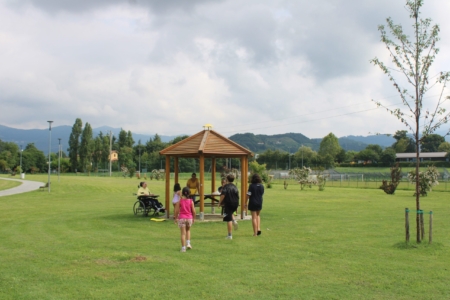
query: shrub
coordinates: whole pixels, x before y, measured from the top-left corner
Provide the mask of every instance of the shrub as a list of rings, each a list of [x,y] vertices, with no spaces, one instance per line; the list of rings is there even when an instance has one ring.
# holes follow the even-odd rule
[[[160,171],[156,169],[152,170],[150,177],[152,180],[153,178],[153,176],[156,180],[160,180],[162,177],[162,175]]]
[[[129,171],[127,167],[123,166],[121,166],[122,175],[124,178],[128,175]]]
[[[317,184],[319,188],[319,191],[324,191],[326,182],[326,175],[323,174],[324,167],[320,167],[316,169],[317,175]]]
[[[438,180],[439,174],[435,166],[428,166],[427,170],[423,172],[419,172],[419,192],[421,196],[426,196],[428,191],[431,191],[433,186],[435,186],[439,184]],[[413,170],[408,173],[408,178],[411,183],[415,184],[416,180],[416,174],[415,170]],[[414,193],[414,196],[416,196],[416,193]]]
[[[129,174],[128,174],[130,178],[133,178],[134,175],[136,170],[135,168],[130,168],[129,170]]]
[[[250,175],[248,179],[250,183],[250,181],[253,174],[259,174],[263,182],[268,183],[270,180],[268,173],[266,170],[266,164],[260,164],[256,161],[253,161],[249,163]]]
[[[382,181],[382,186],[381,184],[380,189],[384,190],[385,193],[390,194],[394,194],[397,187],[400,182],[402,176],[401,173],[401,168],[397,162],[396,165],[392,167],[391,168],[391,181],[389,182],[385,180]]]
[[[309,168],[304,167],[302,168],[296,168],[292,169],[289,171],[289,175],[292,175],[299,182],[301,189],[302,190],[303,190],[305,186],[309,186],[311,188],[313,184],[317,184],[317,180],[311,177],[310,174],[313,171]]]

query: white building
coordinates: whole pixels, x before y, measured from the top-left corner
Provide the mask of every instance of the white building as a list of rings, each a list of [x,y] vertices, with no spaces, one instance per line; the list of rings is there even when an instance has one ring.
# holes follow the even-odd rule
[[[447,152],[422,152],[420,153],[419,154],[419,158],[421,162],[426,161],[449,161],[449,159],[447,156]],[[412,162],[416,161],[416,153],[397,153],[396,156],[396,161],[403,162]]]

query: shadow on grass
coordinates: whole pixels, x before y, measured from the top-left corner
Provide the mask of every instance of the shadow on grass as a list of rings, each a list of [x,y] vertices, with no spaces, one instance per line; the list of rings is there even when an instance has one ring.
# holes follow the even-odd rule
[[[402,250],[416,249],[431,250],[440,250],[444,248],[443,244],[439,243],[435,243],[429,244],[428,241],[423,241],[422,243],[410,242],[408,243],[404,242],[400,242],[393,245],[395,249],[396,248]]]

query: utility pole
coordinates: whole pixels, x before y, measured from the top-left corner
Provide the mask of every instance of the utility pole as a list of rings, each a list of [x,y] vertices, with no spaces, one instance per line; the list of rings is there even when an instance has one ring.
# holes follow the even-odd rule
[[[47,121],[49,124],[49,145],[48,162],[48,191],[50,194],[50,182],[51,164],[51,126],[53,122],[54,121]]]
[[[109,175],[111,178],[112,174],[112,131],[110,131],[110,147],[109,151],[110,149],[109,160]]]
[[[140,160],[141,152],[141,146],[140,148],[141,143],[139,139],[139,145],[138,143],[139,151],[139,177],[141,174],[141,164]]]
[[[60,180],[60,168],[61,152],[61,138],[58,138],[59,142],[58,155],[58,183]]]

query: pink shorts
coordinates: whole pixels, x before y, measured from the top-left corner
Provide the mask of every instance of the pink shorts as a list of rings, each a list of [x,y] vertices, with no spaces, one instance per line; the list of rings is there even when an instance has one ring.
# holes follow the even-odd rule
[[[179,219],[178,222],[178,226],[179,228],[186,227],[191,227],[192,225],[192,219]]]

